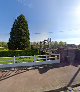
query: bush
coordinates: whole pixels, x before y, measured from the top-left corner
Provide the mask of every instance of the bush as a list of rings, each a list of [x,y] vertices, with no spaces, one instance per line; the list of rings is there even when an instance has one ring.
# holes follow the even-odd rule
[[[39,54],[38,51],[39,50],[34,50],[28,49],[30,50],[1,50],[0,53],[0,57],[7,57],[20,56],[31,56]]]

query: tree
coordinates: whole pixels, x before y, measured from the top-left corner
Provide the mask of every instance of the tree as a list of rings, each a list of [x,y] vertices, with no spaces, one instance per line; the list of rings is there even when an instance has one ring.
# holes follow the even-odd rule
[[[58,42],[56,40],[53,45],[53,48],[56,49],[58,48]]]
[[[29,38],[30,35],[28,27],[28,24],[26,19],[24,15],[22,13],[21,15],[17,17],[17,20],[16,18],[11,29],[10,36],[8,44],[8,48],[11,50],[18,50],[16,49],[21,50],[22,50],[26,49],[30,47],[30,36]]]
[[[59,43],[59,47],[65,47],[66,46],[66,42],[64,42],[60,41]]]
[[[0,42],[0,47],[4,47],[4,49],[7,49],[8,48],[7,43],[8,42]]]

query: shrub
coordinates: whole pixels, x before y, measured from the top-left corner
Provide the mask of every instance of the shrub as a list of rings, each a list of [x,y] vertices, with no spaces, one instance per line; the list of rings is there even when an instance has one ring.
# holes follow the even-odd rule
[[[29,49],[27,50],[1,50],[0,53],[0,57],[7,57],[20,56],[31,56],[39,54],[38,51],[39,50],[33,50]]]

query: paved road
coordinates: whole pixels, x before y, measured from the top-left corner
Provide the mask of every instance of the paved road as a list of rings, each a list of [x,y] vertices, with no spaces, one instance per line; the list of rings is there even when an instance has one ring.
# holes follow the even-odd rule
[[[65,86],[69,86],[77,83],[80,83],[80,75],[79,66],[77,67],[69,65],[69,66],[60,67],[56,68],[43,68],[32,70],[26,71],[22,73],[15,75],[13,74],[17,74],[15,73],[20,72],[22,71],[11,72],[13,71],[0,73],[1,79],[4,78],[6,78],[6,76],[14,75],[14,76],[8,78],[1,81],[0,82],[0,92],[46,92],[50,90],[54,90]]]

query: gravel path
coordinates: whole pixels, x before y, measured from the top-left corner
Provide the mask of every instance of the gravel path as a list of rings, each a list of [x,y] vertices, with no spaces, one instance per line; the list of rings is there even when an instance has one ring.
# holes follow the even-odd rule
[[[45,92],[51,90],[57,89],[61,87],[63,87],[67,85],[69,85],[69,86],[73,84],[80,83],[80,79],[79,75],[80,77],[79,67],[71,66],[71,65],[69,66],[61,67],[49,69],[48,68],[44,68],[32,70],[26,71],[22,73],[16,75],[8,78],[1,81],[0,82],[0,92]],[[12,72],[13,71],[11,71],[6,74],[7,73],[3,73],[3,76],[1,72],[0,75],[1,76],[5,77],[6,75],[9,76],[15,74],[15,71]],[[18,72],[20,72],[19,70]]]

